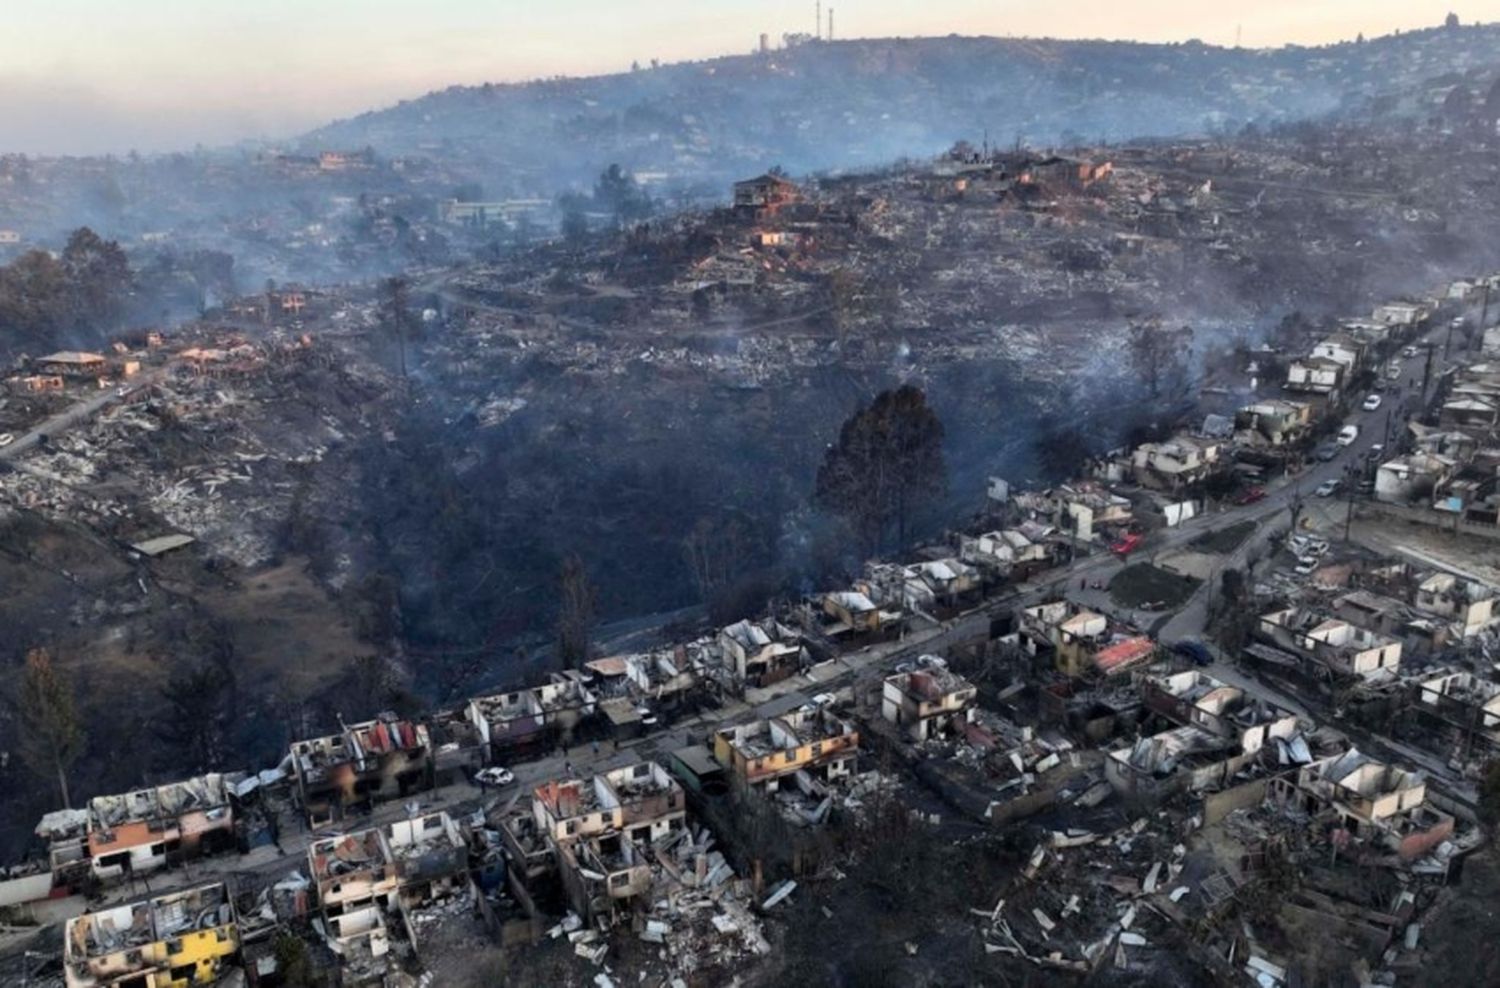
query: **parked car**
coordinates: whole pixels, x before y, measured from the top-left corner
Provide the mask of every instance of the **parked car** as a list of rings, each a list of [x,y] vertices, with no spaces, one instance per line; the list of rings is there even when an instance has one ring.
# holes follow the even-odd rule
[[[1309,575],[1315,571],[1318,567],[1319,563],[1317,559],[1310,557],[1304,557],[1299,559],[1297,564],[1294,568],[1294,572],[1299,575]]]
[[[1393,381],[1399,381],[1402,375],[1402,369],[1400,363],[1393,363],[1388,366],[1386,376]]]
[[[1381,395],[1372,393],[1366,397],[1362,405],[1363,409],[1367,411],[1375,411],[1381,406],[1382,400]]]
[[[1337,443],[1330,442],[1320,445],[1314,452],[1314,457],[1320,461],[1324,462],[1328,462],[1334,459],[1341,452],[1341,447]]]
[[[1342,488],[1342,480],[1335,478],[1323,482],[1316,490],[1316,495],[1320,497],[1330,497],[1336,494]]]
[[[1418,356],[1419,351],[1417,347],[1413,345],[1407,345],[1402,351],[1402,357],[1411,358]]]
[[[1110,545],[1110,551],[1123,559],[1138,546],[1142,540],[1142,536],[1138,533],[1129,533]]]
[[[1197,665],[1205,667],[1213,664],[1213,655],[1204,644],[1194,640],[1184,639],[1171,646],[1173,652],[1193,662]]]
[[[509,770],[499,766],[492,766],[481,770],[475,774],[474,781],[482,787],[504,787],[515,783],[515,775]]]
[[[1351,424],[1343,427],[1338,434],[1335,441],[1339,446],[1349,446],[1357,439],[1360,433],[1360,429],[1357,425]]]
[[[1254,504],[1264,499],[1268,495],[1263,487],[1255,486],[1250,488],[1241,494],[1235,499],[1235,503],[1242,506]]]
[[[1310,557],[1321,556],[1330,550],[1329,543],[1324,539],[1308,535],[1293,535],[1288,538],[1288,547],[1297,557]]]
[[[16,439],[12,433],[0,433],[0,447],[4,447],[9,445]]]

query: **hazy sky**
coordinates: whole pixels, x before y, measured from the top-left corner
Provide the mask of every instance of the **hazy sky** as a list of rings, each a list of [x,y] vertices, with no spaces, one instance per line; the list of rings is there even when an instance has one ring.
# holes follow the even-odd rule
[[[3,0],[5,15],[0,37],[0,151],[51,153],[163,149],[227,143],[243,137],[281,136],[447,85],[623,70],[634,60],[695,58],[751,50],[760,32],[812,31],[814,0],[285,0]],[[1021,0],[825,0],[824,10],[833,5],[838,36],[996,34],[1235,42],[1237,27],[1246,46],[1326,42],[1438,24],[1450,9],[1467,21],[1500,19],[1500,0],[1242,0],[1234,13],[1200,0],[1074,0],[1068,5]]]

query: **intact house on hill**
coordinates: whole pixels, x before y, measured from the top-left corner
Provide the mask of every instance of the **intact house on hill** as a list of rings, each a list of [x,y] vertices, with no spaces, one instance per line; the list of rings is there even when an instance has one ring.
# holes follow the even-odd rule
[[[204,853],[227,849],[234,845],[234,815],[223,775],[210,774],[192,779],[118,795],[99,796],[89,801],[87,812],[87,849],[95,877],[106,882],[156,870]]]
[[[755,219],[761,219],[773,216],[786,207],[801,200],[800,188],[793,182],[781,176],[768,173],[755,178],[734,183],[733,190],[733,208],[736,213]]]
[[[885,720],[904,728],[907,738],[918,743],[933,739],[950,737],[961,732],[963,725],[972,721],[977,688],[961,676],[951,671],[943,660],[935,656],[923,656],[918,661],[919,668],[889,676],[884,680],[882,690],[882,714]]]
[[[40,373],[64,377],[81,378],[91,377],[96,378],[105,376],[108,371],[108,360],[102,355],[97,353],[76,351],[60,351],[37,359],[33,364]]]
[[[66,988],[156,988],[184,988],[195,985],[214,985],[240,967],[241,940],[232,898],[225,883],[212,883],[151,898],[97,909],[66,921],[62,956]]]
[[[1338,828],[1332,834],[1336,845],[1365,850],[1374,855],[1395,854],[1405,862],[1424,857],[1454,832],[1454,817],[1428,804],[1425,779],[1418,773],[1388,765],[1352,749],[1318,760],[1300,769],[1294,782],[1284,777],[1272,780],[1271,792],[1280,802],[1293,804]]]
[[[290,752],[300,800],[312,826],[321,826],[341,818],[344,807],[361,802],[397,798],[429,783],[433,762],[428,732],[425,726],[384,714],[380,719],[345,727],[337,734],[292,743]]]

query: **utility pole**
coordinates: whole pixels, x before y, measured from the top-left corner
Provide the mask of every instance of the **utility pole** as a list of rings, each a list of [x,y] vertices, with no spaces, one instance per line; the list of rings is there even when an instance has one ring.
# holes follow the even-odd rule
[[[1347,482],[1346,513],[1346,517],[1344,529],[1344,538],[1343,540],[1346,545],[1350,542],[1354,507],[1355,484],[1351,482]],[[1349,481],[1354,479],[1351,474]]]
[[[1432,365],[1432,360],[1434,345],[1429,341],[1426,345],[1426,357],[1424,368],[1421,394],[1419,396],[1420,403],[1425,406],[1425,401],[1426,391],[1429,385]],[[1450,325],[1450,339],[1451,337],[1451,323]]]

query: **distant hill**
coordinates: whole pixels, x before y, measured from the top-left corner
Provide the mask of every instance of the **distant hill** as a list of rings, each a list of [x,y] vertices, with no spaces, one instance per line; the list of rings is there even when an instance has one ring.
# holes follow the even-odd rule
[[[961,139],[1053,145],[1152,137],[1198,136],[1348,112],[1420,113],[1428,85],[1488,71],[1500,62],[1499,24],[1425,30],[1319,48],[1229,49],[1194,42],[1171,44],[952,37],[814,42],[788,49],[588,78],[452,88],[323,127],[302,139],[307,147],[370,146],[391,156],[430,152],[470,167],[491,195],[526,194],[591,180],[605,164],[616,161],[637,171],[665,173],[666,185],[714,184],[776,164],[796,172],[878,165],[904,155],[930,155]]]

